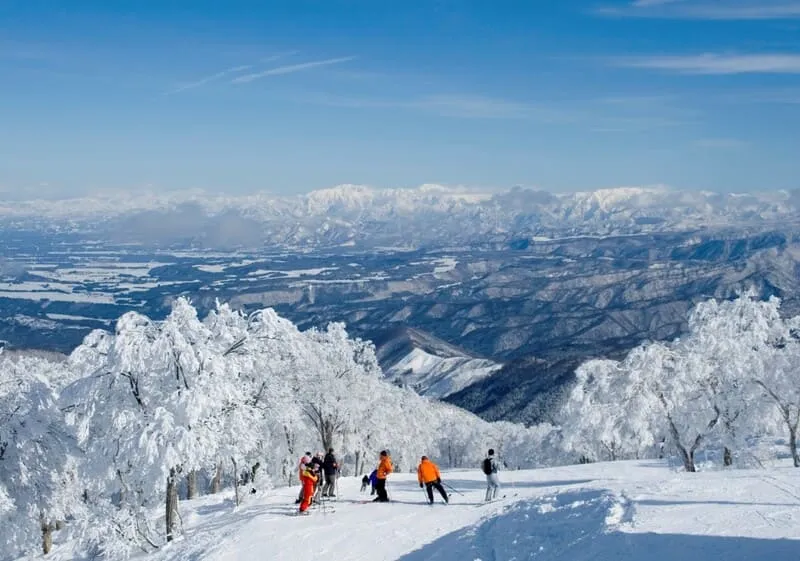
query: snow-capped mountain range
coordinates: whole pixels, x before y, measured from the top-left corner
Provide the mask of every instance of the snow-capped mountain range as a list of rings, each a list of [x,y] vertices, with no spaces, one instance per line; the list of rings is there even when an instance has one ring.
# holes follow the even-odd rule
[[[490,242],[511,237],[561,237],[571,235],[599,235],[749,226],[757,229],[780,223],[797,222],[800,196],[793,191],[747,194],[677,191],[662,186],[603,189],[589,192],[557,193],[518,188],[500,192],[489,192],[466,188],[425,185],[415,188],[383,189],[354,185],[342,185],[295,196],[279,196],[262,193],[242,196],[216,196],[201,191],[106,193],[90,197],[60,200],[0,201],[0,221],[18,226],[42,224],[77,230],[110,230],[135,241],[152,240],[152,222],[161,223],[156,233],[167,240],[192,238],[208,246],[265,243],[294,247],[298,245],[327,246],[347,245],[404,247]],[[171,215],[169,228],[164,225],[164,214]]]

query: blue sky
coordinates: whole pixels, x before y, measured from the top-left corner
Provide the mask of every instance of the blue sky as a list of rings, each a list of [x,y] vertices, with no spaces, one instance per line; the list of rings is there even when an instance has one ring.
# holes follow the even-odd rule
[[[200,189],[237,194],[260,190],[292,194],[348,182],[392,188],[430,183],[504,189],[519,184],[560,191],[631,185],[666,184],[677,188],[732,191],[800,188],[800,0],[769,0],[433,0],[221,1],[1,0],[0,5],[0,192],[5,196],[70,196],[108,189]]]

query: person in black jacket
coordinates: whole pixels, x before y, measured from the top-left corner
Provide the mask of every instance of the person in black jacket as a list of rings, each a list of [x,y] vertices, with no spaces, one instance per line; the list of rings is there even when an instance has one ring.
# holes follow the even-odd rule
[[[329,448],[328,452],[325,456],[323,462],[323,469],[325,480],[325,484],[322,490],[322,496],[335,497],[335,489],[336,481],[339,471],[339,465],[334,453],[334,448]]]
[[[320,498],[322,494],[322,490],[323,484],[322,477],[324,466],[323,453],[318,451],[309,463],[316,467],[317,473],[319,474],[319,478],[315,488],[314,499],[316,500]]]

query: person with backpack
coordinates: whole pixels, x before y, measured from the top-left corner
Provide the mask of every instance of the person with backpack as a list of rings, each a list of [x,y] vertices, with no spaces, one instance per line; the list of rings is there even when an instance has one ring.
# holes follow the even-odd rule
[[[417,470],[418,479],[420,488],[425,486],[428,498],[428,502],[432,505],[434,503],[433,490],[435,487],[444,500],[447,505],[449,502],[448,496],[441,483],[440,473],[437,465],[428,459],[428,457],[423,455]]]
[[[386,450],[380,451],[379,460],[379,464],[376,471],[376,491],[378,496],[374,500],[373,502],[389,502],[388,495],[386,489],[386,482],[388,475],[394,471],[391,458]]]
[[[323,477],[322,475],[324,471],[323,465],[324,465],[323,452],[317,452],[311,459],[309,463],[313,466],[318,476],[315,489],[314,498],[317,500],[321,498],[322,493],[323,481]]]
[[[334,448],[329,448],[327,453],[324,458],[323,463],[323,470],[325,482],[324,486],[322,490],[322,495],[328,497],[335,497],[335,486],[339,468],[338,462],[334,454]]]
[[[487,487],[485,498],[486,502],[496,499],[500,487],[497,464],[494,453],[494,449],[489,449],[487,456],[483,461],[482,466],[482,471],[486,475]]]

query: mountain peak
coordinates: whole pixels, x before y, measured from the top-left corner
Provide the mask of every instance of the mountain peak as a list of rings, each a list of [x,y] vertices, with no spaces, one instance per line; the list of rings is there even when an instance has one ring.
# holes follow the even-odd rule
[[[388,330],[373,337],[376,348],[376,355],[387,378],[399,385],[410,387],[422,395],[438,398],[443,398],[487,377],[501,368],[502,364],[477,356],[419,329],[403,326]]]

